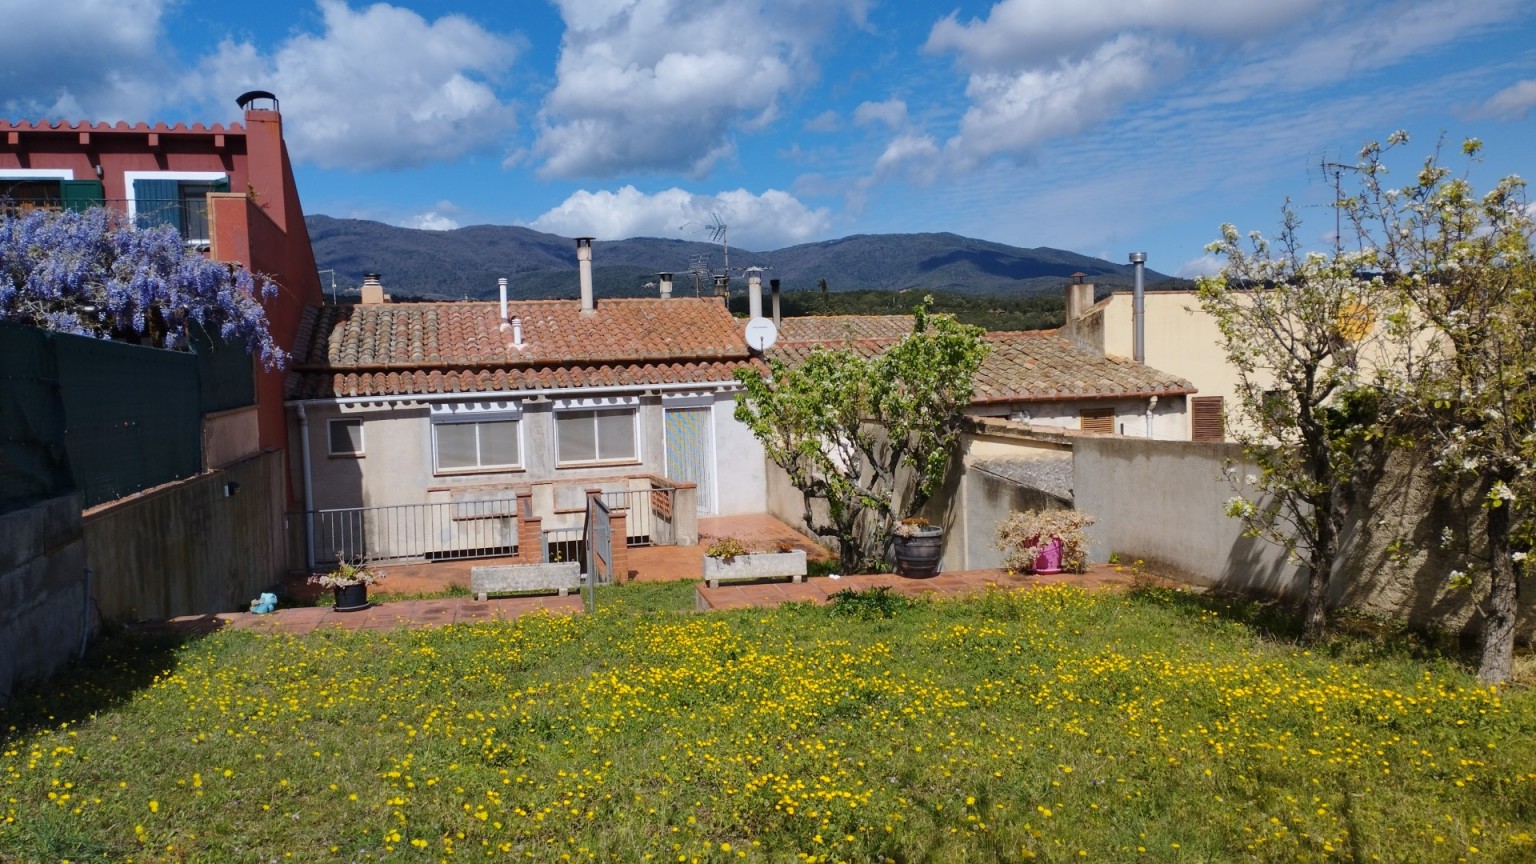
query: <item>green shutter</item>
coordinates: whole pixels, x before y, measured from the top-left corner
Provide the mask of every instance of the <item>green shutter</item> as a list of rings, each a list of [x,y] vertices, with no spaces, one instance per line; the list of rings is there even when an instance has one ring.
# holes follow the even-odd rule
[[[226,176],[213,182],[213,192],[220,193],[226,193],[231,191],[229,178]]]
[[[134,181],[136,224],[139,228],[148,228],[163,225],[172,225],[180,235],[183,231],[182,227],[179,182],[174,180],[138,179]]]
[[[81,211],[94,207],[103,206],[105,202],[103,183],[98,180],[61,180],[61,196],[64,208],[70,210]]]

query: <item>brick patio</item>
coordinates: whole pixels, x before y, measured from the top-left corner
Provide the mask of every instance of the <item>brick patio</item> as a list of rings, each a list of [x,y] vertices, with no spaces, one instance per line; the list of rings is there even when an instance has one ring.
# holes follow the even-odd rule
[[[482,621],[508,621],[529,613],[580,614],[584,608],[581,596],[505,597],[482,602],[470,597],[423,600],[392,600],[358,612],[341,613],[322,606],[287,608],[262,616],[241,612],[186,616],[143,625],[192,632],[208,632],[224,628],[261,632],[303,634],[325,626],[352,630],[380,630]],[[826,603],[831,595],[845,589],[861,590],[881,586],[908,596],[927,594],[950,596],[983,592],[990,586],[1012,589],[1052,584],[1072,584],[1091,590],[1128,587],[1137,581],[1171,585],[1177,583],[1107,565],[1097,565],[1080,575],[1013,575],[994,569],[945,573],[926,579],[911,579],[892,574],[808,578],[804,583],[772,582],[724,585],[711,590],[701,582],[696,589],[696,608],[707,611],[749,607],[770,607],[786,602]],[[704,549],[722,537],[736,537],[752,550],[770,550],[783,541],[805,550],[810,560],[827,560],[829,552],[769,515],[754,515],[700,518],[700,545],[689,547],[658,546],[629,549],[629,581],[701,580]],[[384,582],[373,592],[428,593],[446,590],[450,585],[468,586],[470,567],[509,562],[513,559],[478,559],[386,566]],[[284,588],[297,599],[311,598],[322,590],[295,576]]]

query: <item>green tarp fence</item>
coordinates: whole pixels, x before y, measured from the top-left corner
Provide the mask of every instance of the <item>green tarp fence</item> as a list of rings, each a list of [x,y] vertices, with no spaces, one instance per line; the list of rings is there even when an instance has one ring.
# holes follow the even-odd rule
[[[254,403],[251,357],[239,348],[194,335],[199,354],[169,351],[0,323],[0,512],[78,489],[86,508],[200,472],[202,414]]]

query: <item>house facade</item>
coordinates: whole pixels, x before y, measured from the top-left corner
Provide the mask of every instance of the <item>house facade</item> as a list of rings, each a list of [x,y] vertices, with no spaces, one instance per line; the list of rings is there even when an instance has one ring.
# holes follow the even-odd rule
[[[0,205],[11,209],[108,207],[137,226],[173,225],[189,248],[267,276],[282,286],[276,297],[263,303],[273,339],[283,350],[292,351],[305,307],[322,302],[321,286],[282,133],[282,119],[272,94],[253,92],[240,97],[245,123],[183,125],[0,120]],[[206,418],[205,468],[223,464],[269,448],[286,448],[288,427],[283,406],[283,372],[262,370],[254,364],[256,405]]]
[[[973,397],[965,413],[978,417],[1002,417],[1046,428],[1184,441],[1189,435],[1185,398],[1195,390],[1187,380],[1144,364],[1088,350],[1054,331],[988,332],[984,337],[991,350],[973,380]],[[783,319],[778,341],[767,355],[792,364],[820,345],[846,347],[868,354],[878,353],[912,330],[912,316],[817,316]]]
[[[737,322],[715,298],[591,299],[589,289],[580,301],[378,303],[310,308],[288,385],[291,432],[304,452],[294,467],[310,513],[355,508],[447,505],[462,524],[472,504],[527,496],[531,513],[549,530],[580,526],[589,489],[618,494],[685,487],[687,504],[706,514],[760,512],[765,494],[764,455],[752,432],[733,418],[736,369],[754,363]],[[629,516],[631,531],[645,529],[636,505]],[[381,301],[384,292],[365,285],[364,296]]]

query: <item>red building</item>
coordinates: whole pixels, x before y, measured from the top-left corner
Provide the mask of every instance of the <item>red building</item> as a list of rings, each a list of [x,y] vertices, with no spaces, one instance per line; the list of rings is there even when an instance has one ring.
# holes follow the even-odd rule
[[[35,122],[0,120],[0,198],[13,206],[110,207],[139,225],[174,224],[190,246],[216,260],[237,263],[274,280],[281,289],[265,306],[273,339],[291,353],[305,305],[321,305],[323,295],[286,147],[276,98],[257,90],[239,98],[246,122],[221,125]],[[217,464],[267,448],[287,449],[287,427],[283,403],[284,372],[256,369],[256,406],[209,418],[205,437],[208,463]]]

